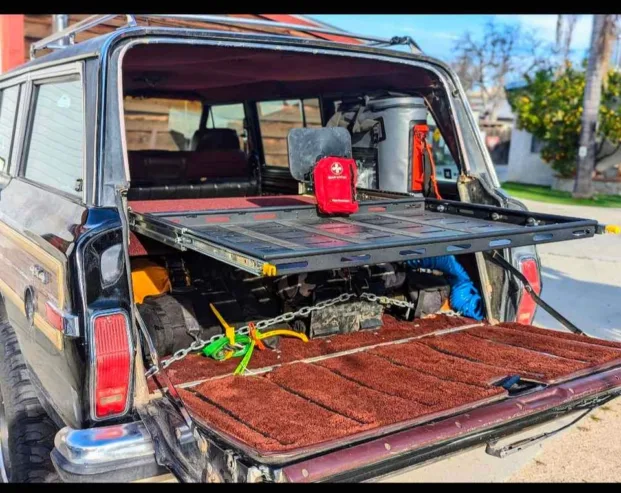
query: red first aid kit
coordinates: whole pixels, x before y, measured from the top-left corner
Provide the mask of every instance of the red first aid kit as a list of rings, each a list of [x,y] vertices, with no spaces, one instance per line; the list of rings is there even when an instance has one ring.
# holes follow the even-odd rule
[[[318,161],[313,171],[313,180],[318,209],[320,213],[327,214],[351,214],[357,212],[359,207],[356,198],[357,168],[355,161],[352,159],[336,157],[324,157]]]

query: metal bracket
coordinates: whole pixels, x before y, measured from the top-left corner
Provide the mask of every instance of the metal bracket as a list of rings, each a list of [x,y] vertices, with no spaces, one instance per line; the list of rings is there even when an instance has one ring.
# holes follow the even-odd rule
[[[509,272],[523,284],[524,288],[539,306],[546,310],[549,314],[572,332],[576,334],[589,336],[586,333],[577,327],[552,307],[540,298],[534,290],[526,277],[516,268],[510,263],[495,249],[491,254],[488,252],[484,252],[484,255],[491,261],[496,263]]]
[[[587,414],[591,412],[593,408],[589,408],[574,420],[567,424],[551,432],[544,433],[514,442],[508,445],[501,447],[496,447],[498,440],[489,441],[486,446],[485,452],[489,455],[499,458],[503,458],[535,445],[543,441],[568,428],[584,418]]]
[[[409,37],[395,37],[388,39],[367,35],[350,33],[336,29],[300,24],[284,23],[267,20],[211,15],[164,14],[146,14],[139,17],[149,19],[169,19],[204,22],[210,24],[234,26],[262,27],[286,30],[281,34],[289,35],[293,31],[315,34],[323,34],[343,38],[356,39],[367,42],[369,46],[373,46],[401,44],[409,44],[413,52],[422,52],[416,43]],[[106,14],[104,15],[92,15],[70,26],[32,44],[30,51],[30,58],[34,59],[37,51],[44,49],[58,49],[66,47],[63,43],[63,39],[72,39],[76,34],[83,32],[121,16],[126,18],[127,23],[116,30],[137,27],[138,23],[135,14]],[[395,39],[406,42],[394,43]],[[339,42],[338,38],[332,42]]]

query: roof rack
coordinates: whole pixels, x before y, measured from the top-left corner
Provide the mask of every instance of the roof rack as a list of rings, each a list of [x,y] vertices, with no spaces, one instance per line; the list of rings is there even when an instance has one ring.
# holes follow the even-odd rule
[[[197,21],[230,26],[251,26],[286,29],[313,34],[326,34],[342,38],[356,39],[365,42],[365,45],[377,47],[384,46],[408,45],[413,53],[422,53],[422,51],[410,36],[402,37],[384,38],[373,36],[349,33],[338,29],[254,19],[208,15],[172,14],[152,14],[144,15],[140,14],[140,17],[157,19],[166,18],[180,20]],[[70,26],[32,44],[30,51],[31,60],[35,58],[38,51],[45,49],[61,49],[74,44],[76,34],[86,31],[96,26],[110,21],[120,16],[126,17],[126,25],[120,26],[117,30],[139,25],[135,14],[105,14],[103,15],[92,15]]]

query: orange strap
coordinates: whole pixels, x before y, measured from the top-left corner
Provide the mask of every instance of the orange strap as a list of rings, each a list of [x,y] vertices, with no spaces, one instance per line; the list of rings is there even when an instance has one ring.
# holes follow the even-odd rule
[[[412,132],[413,142],[411,172],[411,189],[415,192],[419,192],[423,190],[424,184],[424,174],[423,157],[428,130],[428,126],[424,124],[417,124],[413,127]]]
[[[431,145],[425,141],[425,147],[427,151],[430,160],[431,170],[431,177],[430,177],[433,187],[436,198],[441,200],[442,198],[439,192],[436,177],[436,173],[435,162],[432,153]]]
[[[265,346],[259,338],[257,331],[256,325],[252,322],[251,321],[248,325],[249,329],[249,335],[252,341],[254,341],[257,346],[260,350],[265,350],[266,348]]]

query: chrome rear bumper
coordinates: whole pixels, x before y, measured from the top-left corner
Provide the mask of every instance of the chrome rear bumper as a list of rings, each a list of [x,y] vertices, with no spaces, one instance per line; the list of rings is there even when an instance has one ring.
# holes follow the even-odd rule
[[[153,441],[141,422],[134,422],[124,424],[80,430],[76,430],[66,427],[60,430],[55,437],[55,447],[51,454],[52,460],[62,479],[67,482],[128,482],[156,477],[169,472],[164,468],[156,463]]]

